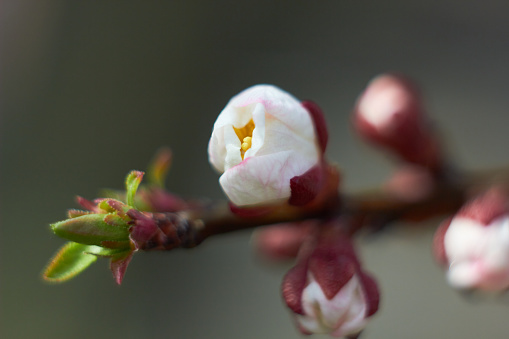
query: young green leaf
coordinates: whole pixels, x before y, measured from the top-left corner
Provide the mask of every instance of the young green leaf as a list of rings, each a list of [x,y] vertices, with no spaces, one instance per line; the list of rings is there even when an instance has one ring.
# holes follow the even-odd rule
[[[97,256],[88,253],[100,252],[100,247],[91,245],[85,245],[72,242],[69,242],[60,249],[50,262],[43,273],[43,277],[46,281],[56,283],[64,282],[76,276],[97,260]]]
[[[138,171],[131,171],[126,178],[126,201],[127,205],[134,207],[134,198],[136,194],[136,192],[140,184],[144,174],[144,172]]]

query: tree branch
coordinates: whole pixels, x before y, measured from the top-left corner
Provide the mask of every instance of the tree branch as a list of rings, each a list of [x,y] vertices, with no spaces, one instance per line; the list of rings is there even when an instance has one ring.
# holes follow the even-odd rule
[[[319,202],[307,207],[296,207],[285,204],[241,210],[235,214],[228,203],[220,202],[207,205],[202,208],[172,213],[152,213],[159,227],[166,237],[157,236],[161,239],[153,239],[141,248],[147,250],[166,250],[178,247],[190,248],[196,246],[208,238],[215,235],[273,224],[303,221],[307,219],[328,219],[338,216],[349,218],[351,228],[345,231],[352,234],[365,227],[378,228],[396,220],[411,221],[420,221],[441,215],[451,214],[457,211],[469,197],[494,185],[509,187],[509,167],[487,170],[464,175],[447,176],[443,179],[437,179],[428,194],[417,200],[409,200],[403,199],[387,189],[378,189],[360,193],[339,196],[335,193],[321,198]]]

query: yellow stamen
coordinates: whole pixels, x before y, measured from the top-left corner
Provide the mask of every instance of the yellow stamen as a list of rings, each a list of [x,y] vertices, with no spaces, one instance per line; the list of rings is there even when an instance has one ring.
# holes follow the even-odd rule
[[[249,148],[251,148],[252,137],[245,137],[242,142],[242,143],[241,147],[242,151],[246,152]]]
[[[247,150],[251,148],[252,142],[252,134],[255,127],[254,121],[251,119],[246,125],[240,128],[233,127],[236,134],[241,142],[241,148],[240,150],[242,159],[244,159],[244,155]]]

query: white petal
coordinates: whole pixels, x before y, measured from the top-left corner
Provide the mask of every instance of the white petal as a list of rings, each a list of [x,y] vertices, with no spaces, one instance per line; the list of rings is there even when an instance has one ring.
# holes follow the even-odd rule
[[[321,288],[310,273],[310,281],[304,290],[302,296],[302,305],[306,316],[298,316],[297,319],[304,328],[313,333],[328,333],[337,336],[341,336],[358,333],[366,326],[367,322],[365,317],[367,308],[364,293],[361,285],[357,276],[353,276],[335,296],[329,301]]]
[[[478,266],[475,262],[469,261],[463,261],[461,262],[453,262],[450,266],[448,273],[448,280],[450,284],[454,287],[462,289],[467,288],[471,288],[475,287],[478,283],[480,275],[479,273]]]
[[[224,164],[224,169],[225,171],[229,169],[234,166],[238,165],[242,160],[240,151],[241,143],[239,139],[232,126],[226,126],[223,128],[224,134],[224,141],[226,152]]]
[[[220,184],[231,201],[235,204],[241,206],[266,203],[290,197],[290,178],[303,174],[319,161],[320,153],[315,134],[313,122],[309,114],[297,99],[276,87],[268,85],[257,85],[246,90],[230,100],[216,121],[209,145],[209,160],[217,171],[224,172],[220,179]],[[251,148],[247,150],[242,161],[240,149],[241,143],[233,128],[240,128],[246,125],[252,118],[255,126],[252,135]]]
[[[462,217],[455,217],[452,221],[444,237],[444,246],[449,262],[455,262],[479,256],[482,251],[486,237],[486,227],[474,220]]]
[[[230,200],[238,206],[265,203],[290,197],[290,179],[295,176],[305,172],[310,164],[303,162],[299,154],[294,151],[285,151],[283,152],[251,157],[245,160],[238,165],[229,169],[220,178],[220,182],[221,186]]]

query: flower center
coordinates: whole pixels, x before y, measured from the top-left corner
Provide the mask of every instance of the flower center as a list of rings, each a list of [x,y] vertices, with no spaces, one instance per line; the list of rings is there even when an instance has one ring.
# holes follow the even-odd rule
[[[240,149],[242,160],[244,159],[245,152],[247,152],[247,150],[251,148],[252,142],[252,134],[255,127],[255,125],[253,119],[251,119],[246,125],[240,128],[233,127],[236,134],[241,142],[241,149]]]

